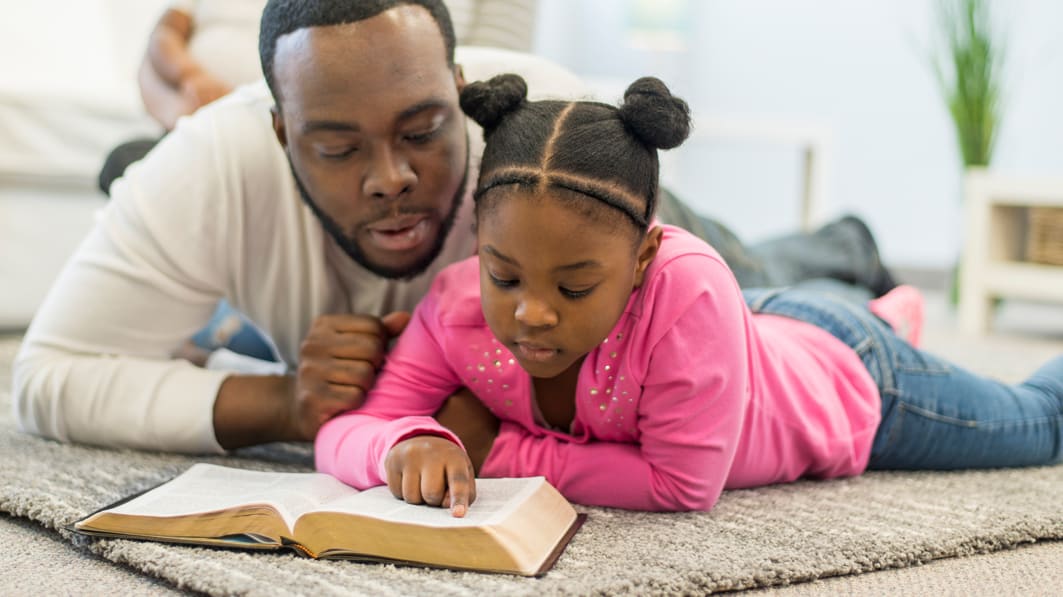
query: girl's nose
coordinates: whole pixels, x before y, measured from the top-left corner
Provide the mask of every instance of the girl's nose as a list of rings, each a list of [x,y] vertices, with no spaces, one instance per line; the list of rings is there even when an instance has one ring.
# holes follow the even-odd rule
[[[558,313],[547,302],[531,297],[523,297],[518,303],[514,316],[517,321],[526,326],[531,327],[551,327],[557,325],[558,321]]]

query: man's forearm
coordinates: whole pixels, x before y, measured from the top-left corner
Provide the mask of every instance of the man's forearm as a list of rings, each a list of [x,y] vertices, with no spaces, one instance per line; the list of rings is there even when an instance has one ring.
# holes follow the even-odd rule
[[[294,441],[306,439],[298,436],[292,421],[292,396],[295,382],[292,376],[247,376],[235,375],[226,379],[220,387],[214,406],[213,416],[215,435],[218,442],[225,450],[277,441]]]
[[[193,25],[191,16],[179,11],[170,9],[163,15],[148,41],[147,57],[154,71],[165,81],[175,89],[179,87],[183,79],[201,68],[188,52],[188,45],[192,32]]]

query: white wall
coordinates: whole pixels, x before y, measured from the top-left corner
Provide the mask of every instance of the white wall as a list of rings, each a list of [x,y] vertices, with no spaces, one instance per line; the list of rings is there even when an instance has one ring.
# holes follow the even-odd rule
[[[876,232],[886,261],[899,266],[945,268],[954,262],[961,244],[961,177],[953,129],[925,57],[936,32],[933,0],[683,0],[689,16],[680,27],[688,48],[682,51],[658,52],[633,48],[627,30],[633,0],[542,0],[536,50],[598,82],[615,97],[627,83],[644,74],[658,75],[690,102],[696,118],[724,118],[744,121],[794,123],[824,130],[829,156],[824,174],[824,215],[854,212],[864,217]],[[1009,37],[1005,119],[993,165],[1012,173],[1063,174],[1063,4],[1055,0],[995,0],[990,2],[997,24]],[[679,149],[665,173],[672,186],[701,211],[718,217],[749,240],[794,228],[798,223],[799,155],[794,147],[749,142],[696,140]]]
[[[158,128],[142,109],[134,77],[151,27],[166,0],[0,0],[0,112],[0,331],[24,329],[65,261],[91,227],[96,210],[105,205],[103,195],[95,187],[96,176],[108,149],[133,137],[158,134]]]

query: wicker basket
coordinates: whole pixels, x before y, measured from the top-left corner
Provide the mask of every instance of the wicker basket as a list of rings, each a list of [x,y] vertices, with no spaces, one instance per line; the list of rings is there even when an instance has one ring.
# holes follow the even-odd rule
[[[1054,265],[1063,265],[1063,208],[1049,207],[1030,207],[1028,213],[1026,243],[1026,260],[1035,262]]]

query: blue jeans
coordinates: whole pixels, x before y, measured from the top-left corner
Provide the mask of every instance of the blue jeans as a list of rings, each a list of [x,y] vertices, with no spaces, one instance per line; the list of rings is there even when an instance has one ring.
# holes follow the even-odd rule
[[[882,399],[882,419],[872,446],[869,469],[957,469],[1007,467],[1052,464],[1063,460],[1063,356],[1055,357],[1022,383],[1011,385],[977,375],[916,348],[894,334],[891,328],[868,310],[828,295],[796,289],[752,289],[744,291],[746,302],[754,312],[775,314],[802,320],[826,330],[856,351],[877,385]]]
[[[268,343],[260,332],[238,311],[223,299],[218,305],[208,324],[195,334],[192,339],[193,343],[209,352],[224,347],[236,353],[266,361],[275,361],[279,360]],[[231,328],[225,332],[223,341],[218,339],[219,331],[226,327]]]

